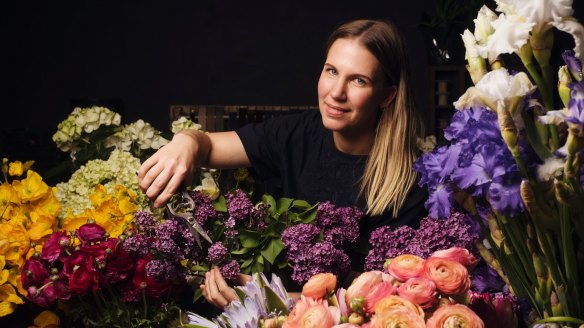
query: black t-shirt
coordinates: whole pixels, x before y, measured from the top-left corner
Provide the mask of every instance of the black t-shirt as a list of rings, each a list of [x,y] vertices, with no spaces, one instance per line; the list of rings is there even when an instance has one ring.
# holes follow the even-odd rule
[[[358,196],[367,156],[345,154],[335,148],[332,132],[324,128],[319,110],[309,110],[302,113],[285,115],[245,126],[236,131],[242,142],[253,169],[260,180],[264,181],[278,179],[282,192],[282,196],[305,200],[312,204],[329,200],[334,206],[356,206],[364,211],[366,207],[365,199]],[[349,255],[354,270],[363,272],[363,263],[368,250],[368,239],[374,229],[386,225],[393,227],[408,225],[415,228],[419,226],[419,221],[428,214],[423,205],[428,196],[427,192],[416,185],[410,191],[396,218],[392,218],[391,208],[379,216],[365,216],[360,223],[360,239],[358,244]]]

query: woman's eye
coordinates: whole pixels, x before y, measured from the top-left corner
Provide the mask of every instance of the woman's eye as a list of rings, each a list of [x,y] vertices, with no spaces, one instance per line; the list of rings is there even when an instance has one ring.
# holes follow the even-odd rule
[[[366,84],[366,81],[364,79],[360,78],[355,78],[354,81],[357,85],[362,86]]]
[[[336,69],[332,68],[327,68],[326,70],[329,75],[336,75],[337,73]]]

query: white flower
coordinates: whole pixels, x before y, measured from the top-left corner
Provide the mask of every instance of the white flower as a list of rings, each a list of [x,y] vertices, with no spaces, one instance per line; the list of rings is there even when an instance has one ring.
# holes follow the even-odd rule
[[[483,46],[478,46],[478,50],[482,57],[489,58],[489,60],[493,60],[502,53],[513,53],[517,51],[528,42],[530,32],[535,24],[533,23],[523,21],[522,18],[516,15],[508,15],[502,14],[491,24],[495,29],[494,33],[488,37],[487,43]]]
[[[115,149],[111,154],[107,161],[101,160],[93,160],[88,162],[73,173],[68,182],[57,184],[57,196],[62,206],[63,210],[61,216],[65,214],[68,208],[75,215],[82,213],[87,208],[91,208],[89,197],[95,185],[99,184],[103,184],[109,193],[113,193],[116,185],[122,185],[137,193],[137,204],[143,208],[147,208],[148,201],[138,185],[138,179],[135,173],[140,166],[140,160],[127,152],[123,152]]]
[[[195,123],[190,119],[184,116],[182,116],[176,120],[172,122],[171,127],[172,132],[175,134],[183,130],[188,129],[196,130],[200,130],[202,126],[199,124]]]
[[[433,135],[431,135],[424,138],[417,138],[416,143],[417,147],[424,153],[428,153],[432,151],[435,147],[437,143],[436,137]]]
[[[544,163],[538,166],[537,169],[538,177],[540,181],[549,181],[553,179],[562,175],[565,164],[565,160],[561,158],[555,157],[550,157],[545,159]]]
[[[489,36],[494,33],[494,28],[492,24],[497,18],[497,14],[490,10],[487,6],[483,5],[479,11],[477,18],[473,20],[475,24],[474,36],[477,43],[481,45],[485,45]]]
[[[569,33],[574,37],[576,46],[574,49],[577,57],[582,60],[584,53],[584,45],[581,41],[584,34],[584,27],[575,20],[572,16],[574,12],[572,6],[573,0],[496,0],[498,6],[497,10],[505,13],[509,21],[497,23],[501,26],[494,25],[495,31],[489,39],[487,48],[493,51],[496,49],[501,50],[506,46],[515,45],[515,51],[519,49],[528,39],[530,35],[525,35],[525,24],[531,24],[532,28],[530,30],[532,34],[538,34],[546,32],[553,26],[565,32]],[[506,52],[509,52],[509,47]]]
[[[219,198],[220,192],[219,187],[218,187],[212,174],[213,173],[207,172],[203,172],[202,174],[203,178],[201,182],[201,185],[194,188],[194,190],[199,191],[206,195],[213,200],[217,199],[218,196]]]
[[[487,106],[496,111],[496,102],[503,101],[508,104],[514,97],[523,97],[531,93],[535,90],[535,86],[531,82],[528,76],[523,71],[515,75],[510,75],[506,69],[502,68],[488,72],[474,87],[468,88],[465,93],[454,104],[455,108],[459,110],[479,106]]]

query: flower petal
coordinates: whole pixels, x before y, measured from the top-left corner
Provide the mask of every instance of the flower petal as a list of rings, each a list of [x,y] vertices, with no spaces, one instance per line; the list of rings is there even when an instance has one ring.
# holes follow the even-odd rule
[[[478,46],[478,50],[482,57],[487,57],[488,55],[490,60],[492,60],[497,56],[504,53],[513,53],[527,43],[529,36],[529,34],[535,24],[535,23],[526,22],[522,21],[520,17],[513,15],[509,15],[501,14],[492,24],[495,29],[494,33],[490,35],[485,46]]]
[[[575,19],[571,17],[564,20],[554,22],[551,24],[561,31],[571,34],[573,36],[575,44],[574,51],[578,59],[582,62],[584,61],[584,26]]]

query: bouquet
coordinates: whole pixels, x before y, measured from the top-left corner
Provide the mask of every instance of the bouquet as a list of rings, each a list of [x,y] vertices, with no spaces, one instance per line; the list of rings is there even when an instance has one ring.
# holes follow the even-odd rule
[[[584,267],[584,237],[582,173],[582,151],[584,147],[582,129],[583,98],[582,71],[582,37],[584,29],[572,16],[571,1],[516,1],[498,0],[499,16],[485,6],[480,10],[473,33],[467,30],[463,35],[469,72],[474,84],[454,105],[458,109],[444,133],[449,143],[420,158],[414,167],[421,175],[420,185],[427,186],[431,195],[426,205],[432,216],[443,217],[449,215],[454,202],[461,205],[475,217],[486,233],[486,244],[477,244],[482,256],[505,280],[512,292],[529,303],[533,311],[527,321],[543,323],[547,322],[584,323],[584,293],[582,282]],[[559,78],[556,84],[550,63],[554,27],[575,37],[576,48],[563,54],[566,65],[559,70]],[[511,71],[504,68],[503,58],[513,55],[519,57],[526,71]],[[557,107],[554,89],[556,85],[561,104]]]
[[[0,185],[0,317],[8,315],[14,312],[17,305],[24,303],[23,296],[27,295],[26,290],[22,288],[20,273],[27,259],[32,256],[39,247],[57,227],[57,214],[61,207],[57,200],[55,188],[47,185],[39,174],[31,169],[34,162],[30,161],[23,163],[17,160],[12,162],[5,158],[2,161],[2,172],[4,181]]]

